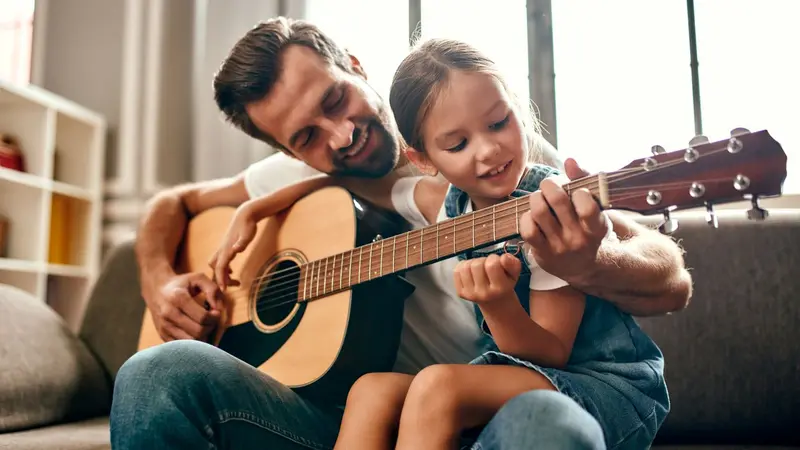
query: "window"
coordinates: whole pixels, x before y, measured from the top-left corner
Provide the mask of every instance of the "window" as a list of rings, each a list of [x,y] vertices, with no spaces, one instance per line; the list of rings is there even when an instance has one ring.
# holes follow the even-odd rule
[[[408,52],[408,0],[339,0],[335,1],[325,0],[308,0],[307,10],[308,20],[315,24],[359,59],[367,74],[369,84],[388,102],[391,81],[396,68]]]
[[[635,0],[594,1],[590,0],[552,0],[558,150],[565,156],[573,156],[590,170],[616,170],[634,159],[649,155],[651,145],[660,144],[668,150],[685,148],[695,131],[687,2],[643,2]],[[777,0],[729,0],[723,1],[695,0],[694,4],[699,80],[700,115],[703,133],[712,141],[727,138],[731,129],[742,126],[753,131],[765,129],[782,145],[789,158],[784,193],[800,193],[800,139],[793,132],[800,117],[796,111],[800,101],[800,66],[796,66],[796,43],[800,42],[800,30],[793,24],[800,13],[800,2]]]
[[[27,83],[30,78],[30,70],[34,0],[0,0],[0,79],[17,83]]]
[[[552,0],[552,9],[558,151],[564,155],[573,157],[591,171],[610,171],[619,169],[634,159],[649,156],[651,147],[657,143],[669,151],[686,147],[694,134],[691,78],[685,1],[643,2],[639,0],[618,0],[598,2],[594,0]]]
[[[475,46],[496,62],[502,73],[506,74],[509,87],[523,99],[529,98],[527,22],[526,0],[502,0],[502,2],[487,2],[483,0],[421,0],[421,38],[448,38],[461,40]]]
[[[797,56],[800,31],[795,22],[800,15],[800,2],[780,0],[760,0],[756,3],[748,0],[728,0],[724,2],[703,0],[695,0],[701,106],[704,133],[710,138],[725,137],[731,128],[744,127],[752,131],[767,129],[772,137],[780,143],[788,156],[788,174],[784,187],[784,193],[800,193],[800,140],[798,124],[800,120],[800,67]]]

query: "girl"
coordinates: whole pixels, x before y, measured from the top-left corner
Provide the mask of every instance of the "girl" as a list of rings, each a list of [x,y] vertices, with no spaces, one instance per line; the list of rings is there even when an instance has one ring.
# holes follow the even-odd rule
[[[441,364],[427,367],[414,376],[394,373],[367,374],[351,387],[336,448],[385,449],[456,449],[464,432],[484,426],[509,399],[531,390],[551,390],[570,397],[596,419],[603,430],[605,447],[615,449],[647,449],[670,408],[660,351],[631,318],[603,300],[587,296],[539,268],[528,247],[516,256],[494,248],[462,257],[442,282],[451,285],[454,300],[465,299],[476,304],[474,325],[483,333],[485,344],[470,364]],[[400,133],[408,145],[404,155],[427,176],[400,178],[386,194],[392,207],[418,228],[497,204],[537,190],[542,179],[558,174],[554,168],[526,163],[534,153],[531,115],[517,103],[491,60],[466,44],[449,40],[431,40],[414,49],[397,68],[389,99]],[[309,191],[333,183],[355,188],[357,180],[322,177],[302,182],[264,198],[251,200],[241,207],[220,250],[211,262],[221,286],[229,283],[229,260],[252,240],[256,222],[279,211]],[[609,224],[609,239],[616,238]]]

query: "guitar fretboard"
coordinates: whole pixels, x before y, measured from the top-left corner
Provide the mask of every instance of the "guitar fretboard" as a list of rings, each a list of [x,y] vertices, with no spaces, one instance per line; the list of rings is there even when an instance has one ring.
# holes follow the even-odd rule
[[[419,229],[410,231],[355,248],[351,250],[304,264],[301,268],[298,289],[298,301],[305,301],[339,292],[361,283],[387,275],[433,263],[472,250],[478,249],[519,236],[519,217],[530,209],[527,195]],[[561,186],[569,193],[576,182]],[[600,187],[590,187],[590,191],[597,196]]]

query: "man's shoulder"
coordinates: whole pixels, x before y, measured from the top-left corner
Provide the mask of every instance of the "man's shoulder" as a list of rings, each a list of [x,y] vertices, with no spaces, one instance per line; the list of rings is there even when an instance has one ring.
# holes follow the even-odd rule
[[[269,194],[294,183],[322,174],[299,159],[293,158],[281,152],[277,152],[252,164],[244,170],[244,182],[249,195],[252,198]]]

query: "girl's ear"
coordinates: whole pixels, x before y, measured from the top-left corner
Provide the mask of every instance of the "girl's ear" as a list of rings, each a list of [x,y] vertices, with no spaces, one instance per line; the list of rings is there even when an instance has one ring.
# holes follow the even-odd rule
[[[407,147],[405,150],[406,157],[424,174],[430,176],[434,176],[438,175],[438,171],[424,152],[415,149],[411,147]]]

